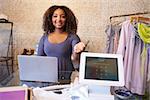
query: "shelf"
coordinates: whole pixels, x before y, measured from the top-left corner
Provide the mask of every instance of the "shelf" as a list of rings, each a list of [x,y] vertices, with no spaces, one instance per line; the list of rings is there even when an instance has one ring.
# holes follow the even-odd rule
[[[13,63],[13,22],[9,21],[5,19],[0,19],[0,24],[10,24],[11,25],[10,28],[10,33],[8,34],[9,38],[7,39],[10,39],[6,41],[8,41],[8,43],[6,42],[5,44],[3,43],[0,44],[2,47],[3,44],[7,46],[8,47],[3,49],[6,49],[6,55],[2,55],[3,53],[4,52],[0,53],[1,54],[0,57],[0,59],[1,57],[0,62],[3,67],[4,65],[2,64],[6,62],[6,65],[8,72],[9,75],[13,73],[14,72]],[[0,35],[1,35],[1,39],[2,37],[2,36],[6,36],[1,34],[4,34],[6,33],[1,31]],[[10,70],[10,65],[11,67],[11,73]],[[1,68],[0,70],[4,70]],[[5,40],[1,40],[4,41],[5,43]],[[2,27],[1,29],[3,29]],[[0,49],[2,49],[1,47]],[[0,71],[1,72],[3,71]]]

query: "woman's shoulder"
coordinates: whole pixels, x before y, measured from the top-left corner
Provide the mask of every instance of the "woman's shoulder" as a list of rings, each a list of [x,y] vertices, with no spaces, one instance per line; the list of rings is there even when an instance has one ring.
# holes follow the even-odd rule
[[[43,34],[41,38],[46,38],[47,36],[47,34]]]
[[[78,38],[80,37],[76,34],[69,34],[69,37],[73,39]]]
[[[76,34],[69,34],[69,39],[72,41],[80,41],[80,39],[78,35]]]
[[[40,40],[44,41],[47,37],[47,36],[48,35],[44,34],[42,35]]]

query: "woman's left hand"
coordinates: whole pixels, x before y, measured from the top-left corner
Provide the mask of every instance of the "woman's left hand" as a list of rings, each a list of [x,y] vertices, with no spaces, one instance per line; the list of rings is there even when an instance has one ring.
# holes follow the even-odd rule
[[[79,53],[84,50],[85,46],[86,45],[82,42],[77,43],[74,47],[74,51],[75,53]]]

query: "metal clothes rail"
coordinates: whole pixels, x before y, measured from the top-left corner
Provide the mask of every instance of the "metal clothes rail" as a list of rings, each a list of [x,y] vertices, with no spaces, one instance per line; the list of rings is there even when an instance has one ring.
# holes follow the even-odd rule
[[[111,23],[112,19],[112,18],[121,17],[131,16],[138,15],[150,14],[150,12],[137,12],[139,13],[126,14],[122,15],[110,16],[111,17],[109,18]]]

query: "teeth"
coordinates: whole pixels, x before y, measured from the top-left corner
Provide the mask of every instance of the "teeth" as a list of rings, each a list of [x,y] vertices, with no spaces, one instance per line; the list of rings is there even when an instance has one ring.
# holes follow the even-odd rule
[[[60,23],[55,23],[58,24],[62,24]]]
[[[61,25],[59,22],[58,25]]]

